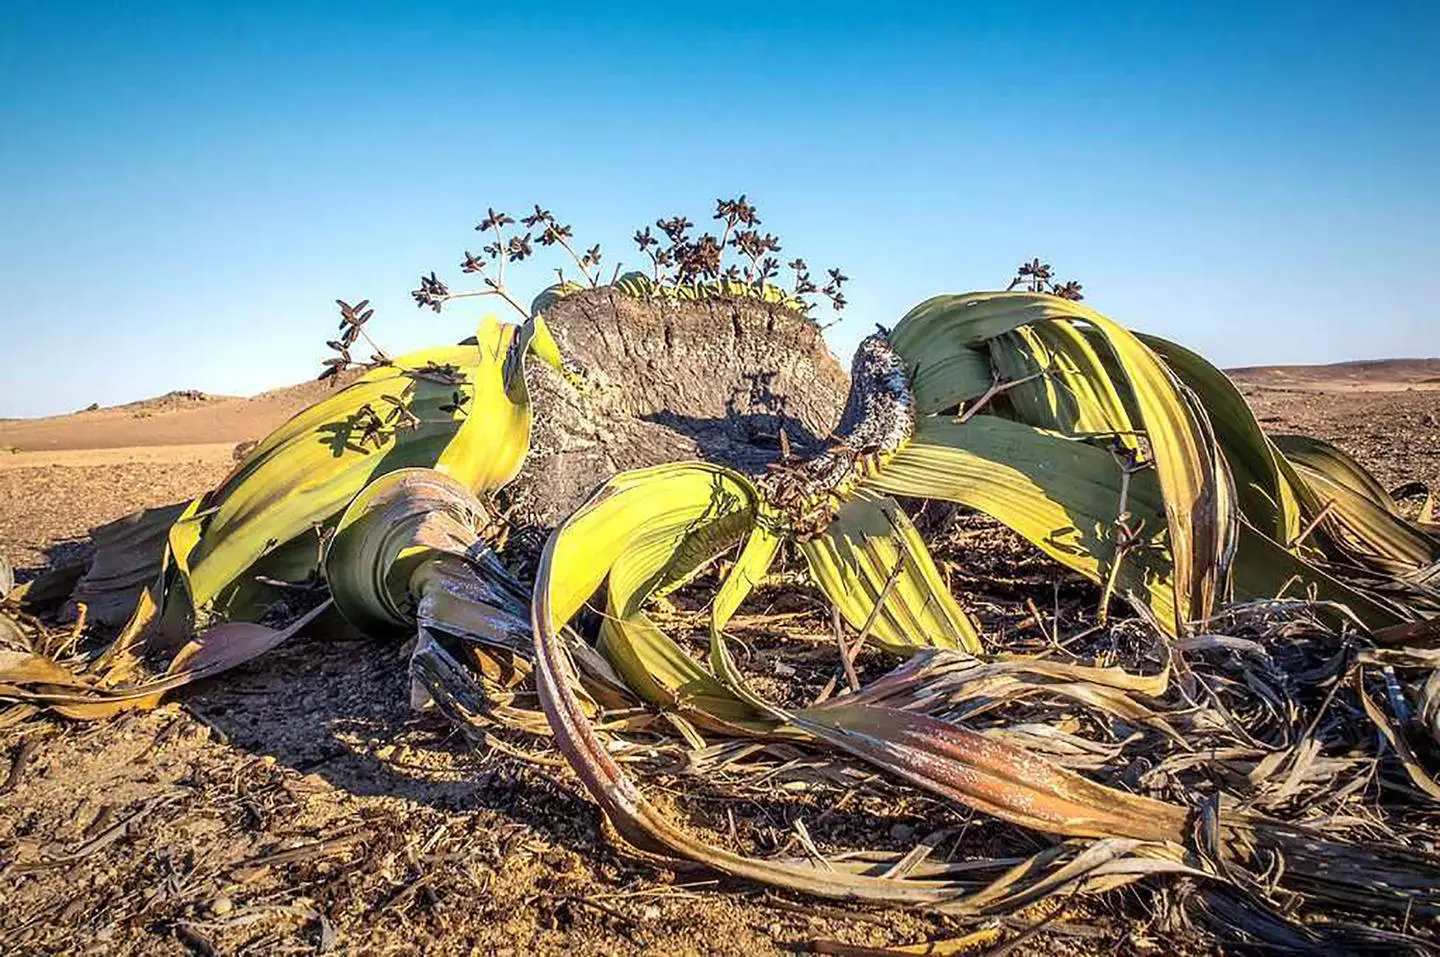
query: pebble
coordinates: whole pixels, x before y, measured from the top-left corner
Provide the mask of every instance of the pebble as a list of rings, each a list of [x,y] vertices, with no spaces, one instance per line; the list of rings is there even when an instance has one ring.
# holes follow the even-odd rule
[[[209,909],[212,915],[217,916],[222,916],[231,912],[234,908],[233,902],[227,897],[222,896],[214,900],[211,904]]]

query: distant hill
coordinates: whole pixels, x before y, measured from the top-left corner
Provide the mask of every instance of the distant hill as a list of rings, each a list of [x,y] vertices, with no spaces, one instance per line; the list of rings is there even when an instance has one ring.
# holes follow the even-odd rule
[[[1281,365],[1246,367],[1226,370],[1232,378],[1243,384],[1267,388],[1283,388],[1323,392],[1348,391],[1396,391],[1411,388],[1426,390],[1440,388],[1440,358],[1406,358],[1402,359],[1361,360],[1319,365]]]
[[[0,450],[45,451],[234,443],[256,440],[332,391],[328,384],[312,381],[272,390],[250,398],[210,395],[188,389],[120,405],[43,418],[0,420]]]

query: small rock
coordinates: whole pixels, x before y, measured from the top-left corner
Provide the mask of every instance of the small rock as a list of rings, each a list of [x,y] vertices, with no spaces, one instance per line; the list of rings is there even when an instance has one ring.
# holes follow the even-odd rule
[[[322,953],[327,953],[333,950],[338,940],[338,933],[332,922],[326,916],[320,915],[319,920],[317,952]]]
[[[209,910],[212,915],[217,916],[223,916],[233,911],[234,907],[233,903],[230,898],[222,896],[217,898],[211,902]]]

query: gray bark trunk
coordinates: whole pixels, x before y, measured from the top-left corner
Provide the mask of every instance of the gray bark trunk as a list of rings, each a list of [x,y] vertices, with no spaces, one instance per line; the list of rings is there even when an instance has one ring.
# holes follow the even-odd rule
[[[810,319],[756,302],[639,300],[606,288],[568,296],[545,314],[565,357],[581,365],[589,383],[578,391],[540,363],[532,362],[530,379],[535,410],[531,452],[516,482],[508,490],[520,525],[550,528],[585,500],[595,488],[618,471],[701,458],[754,474],[779,457],[779,433],[783,428],[795,452],[812,453],[835,426],[846,403],[849,377],[827,349],[817,325]]]

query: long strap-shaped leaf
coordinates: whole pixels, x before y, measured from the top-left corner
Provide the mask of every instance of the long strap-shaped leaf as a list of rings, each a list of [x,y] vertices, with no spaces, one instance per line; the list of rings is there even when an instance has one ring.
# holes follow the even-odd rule
[[[929,693],[924,681],[927,661],[946,652],[938,649],[916,659],[857,694],[801,710],[788,710],[764,699],[748,684],[729,656],[723,633],[724,624],[750,590],[749,577],[732,575],[722,587],[711,626],[712,658],[716,673],[741,697],[790,728],[897,775],[926,790],[1010,822],[1046,832],[1076,836],[1129,838],[1180,843],[1188,814],[1184,809],[1100,785],[1015,746],[916,711],[888,706],[898,696]],[[748,551],[763,554],[768,548],[762,528],[751,539],[737,566],[744,566]]]
[[[1019,420],[1028,424],[1070,435],[1114,433],[1119,441],[1132,448],[1138,448],[1139,418],[1126,406],[1126,397],[1102,354],[1105,344],[1092,342],[1076,324],[1062,319],[1021,328],[990,341],[993,365],[1002,380],[1018,384],[1005,393]]]
[[[780,544],[779,525],[760,500],[754,486],[743,476],[710,466],[682,463],[617,477],[577,521],[580,529],[636,525],[609,567],[606,610],[600,626],[601,646],[615,667],[644,699],[670,708],[703,725],[739,735],[769,730],[776,724],[764,705],[751,697],[726,666],[722,629],[743,599],[766,572]],[[877,641],[901,652],[921,647],[978,647],[978,639],[939,576],[917,533],[892,500],[863,491],[830,529],[803,546],[820,583],[858,630],[868,624]],[[701,566],[744,539],[747,544],[713,601],[712,622],[712,673],[684,651],[646,615],[645,604]]]
[[[1183,632],[1190,622],[1208,617],[1220,593],[1234,544],[1235,516],[1226,495],[1228,480],[1217,472],[1225,466],[1164,363],[1134,335],[1098,312],[1057,297],[1025,293],[973,293],[932,298],[911,311],[890,334],[890,342],[905,358],[913,374],[918,366],[939,361],[1024,326],[1057,319],[1082,322],[1095,329],[1114,355],[1139,414],[1153,456],[1170,532],[1176,599],[1174,629]]]
[[[613,667],[638,695],[703,726],[741,736],[774,726],[662,632],[644,611],[648,602],[695,569],[735,545],[752,527],[758,500],[754,485],[743,476],[722,467],[701,463],[677,463],[618,475],[566,522],[568,542],[592,541],[594,562],[568,565],[552,584],[573,600],[585,601],[608,576],[600,645]]]
[[[977,654],[982,648],[974,625],[954,601],[919,533],[896,501],[862,488],[842,509],[824,532],[799,543],[811,574],[850,625],[857,630],[869,628],[868,636],[885,649],[904,654],[922,647],[962,648]]]
[[[1304,464],[1297,464],[1296,468],[1303,482],[1304,496],[1322,522],[1337,549],[1366,568],[1377,570],[1423,584],[1440,578],[1440,540],[1378,503],[1371,496]]]
[[[235,475],[207,497],[205,514],[198,516],[189,549],[172,548],[197,610],[203,611],[237,577],[267,553],[336,514],[379,473],[397,468],[432,465],[458,430],[463,412],[441,412],[457,392],[468,397],[473,386],[464,382],[453,384],[430,378],[410,378],[399,368],[379,370],[299,415],[247,458]],[[415,386],[408,409],[423,423],[417,428],[384,435],[378,445],[364,444],[356,415],[365,405],[383,416],[389,408],[382,395],[399,396],[412,381]],[[464,357],[466,364],[453,363],[470,380],[487,354],[484,348],[464,347],[442,353],[451,360]]]
[[[1302,499],[1319,520],[1337,554],[1372,569],[1422,582],[1440,577],[1440,538],[1426,527],[1402,517],[1390,495],[1366,469],[1339,448],[1316,438],[1284,434],[1273,436],[1277,446],[1291,462],[1300,482]]]
[[[1341,606],[1368,628],[1382,630],[1414,620],[1414,612],[1377,594],[1352,586],[1314,564],[1307,561],[1246,523],[1242,523],[1239,547],[1233,570],[1233,598],[1237,601],[1263,601],[1282,597],[1315,600]],[[1354,623],[1348,620],[1335,625]]]
[[[1181,381],[1194,393],[1206,411],[1235,480],[1242,514],[1254,526],[1278,541],[1293,542],[1302,530],[1302,515],[1293,473],[1261,426],[1240,391],[1226,375],[1197,354],[1173,342],[1152,335],[1138,334],[1140,339],[1160,356]]]
[[[1115,521],[1121,506],[1122,468],[1109,451],[1084,442],[992,416],[979,416],[962,425],[945,418],[921,419],[913,440],[867,482],[871,487],[891,494],[932,498],[955,502],[985,512],[1015,530],[1053,558],[1098,582],[1107,581],[1117,556]],[[1134,522],[1145,521],[1142,540],[1125,551],[1116,579],[1121,592],[1151,611],[1162,626],[1173,627],[1175,602],[1170,551],[1159,490],[1152,472],[1132,474],[1126,504]]]
[[[1187,813],[1183,808],[1103,786],[1019,748],[928,715],[859,703],[843,697],[831,705],[794,714],[792,722],[821,740],[890,771],[927,790],[1015,824],[1044,832],[1088,837],[1128,837],[1142,840],[1182,842]]]
[[[554,342],[538,316],[520,327],[486,317],[479,327],[474,344],[423,351],[381,367],[293,418],[260,443],[226,482],[206,498],[203,510],[187,519],[196,529],[185,534],[184,547],[172,537],[172,549],[196,610],[202,612],[245,571],[273,550],[335,517],[374,476],[406,467],[436,467],[479,495],[503,486],[516,476],[527,450],[532,414],[523,371],[524,360],[532,352],[553,365],[561,364]],[[368,405],[372,421],[382,421],[395,410],[385,396],[397,399],[409,389],[404,401],[412,418],[374,433],[374,441],[367,442],[358,414]]]
[[[338,522],[324,557],[324,575],[340,612],[355,626],[370,635],[404,633],[414,628],[414,604],[424,590],[417,586],[431,573],[430,567],[439,564],[460,565],[466,563],[488,519],[483,506],[468,488],[436,469],[410,468],[391,472],[373,481],[351,503]],[[504,602],[512,612],[525,613],[523,602]]]
[[[1296,434],[1279,433],[1269,436],[1278,450],[1291,462],[1321,473],[1332,481],[1346,486],[1369,499],[1377,506],[1394,514],[1399,514],[1394,501],[1376,478],[1352,457],[1334,445],[1314,437]]]

